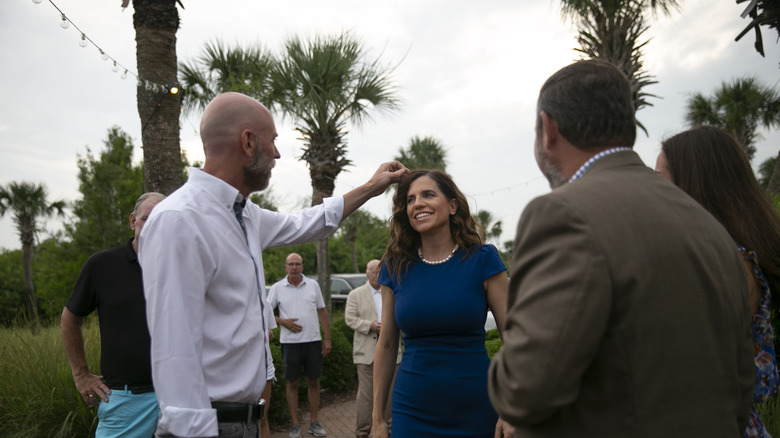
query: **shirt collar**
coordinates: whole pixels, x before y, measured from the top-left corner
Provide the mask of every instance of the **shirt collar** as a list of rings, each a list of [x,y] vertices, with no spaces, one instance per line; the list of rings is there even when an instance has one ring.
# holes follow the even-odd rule
[[[132,242],[134,238],[130,238],[124,246],[124,252],[128,260],[128,262],[133,262],[137,261],[137,255],[135,251],[132,246]]]
[[[198,168],[190,167],[188,175],[188,182],[201,188],[208,193],[215,197],[220,204],[225,206],[232,212],[234,203],[243,201],[243,197],[237,189],[224,181],[214,176],[209,174]]]
[[[602,151],[598,153],[593,156],[582,165],[573,175],[568,182],[570,183],[582,177],[584,173],[588,170],[591,165],[600,159],[604,157],[612,154],[618,152],[625,151],[629,151],[632,149],[628,147],[614,147],[616,148],[607,149]]]
[[[380,289],[374,289],[372,285],[371,284],[367,282],[367,284],[372,293],[373,294],[377,294],[381,293]]]

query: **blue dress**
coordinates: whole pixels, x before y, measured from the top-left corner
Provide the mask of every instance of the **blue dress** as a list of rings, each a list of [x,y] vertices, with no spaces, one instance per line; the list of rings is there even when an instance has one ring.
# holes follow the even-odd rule
[[[392,403],[392,434],[393,438],[444,437],[493,437],[498,417],[489,400],[487,389],[487,374],[490,361],[486,353],[484,327],[487,309],[486,293],[483,284],[488,278],[506,270],[494,245],[479,245],[464,261],[465,250],[459,249],[449,261],[440,265],[427,265],[418,259],[412,263],[400,282],[383,265],[378,282],[393,289],[395,300],[395,318],[398,326],[404,334],[405,349],[395,382]]]

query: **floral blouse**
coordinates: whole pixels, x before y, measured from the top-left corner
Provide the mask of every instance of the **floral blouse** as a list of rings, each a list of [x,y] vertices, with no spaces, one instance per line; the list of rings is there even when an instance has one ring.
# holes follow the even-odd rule
[[[774,336],[770,318],[771,300],[771,292],[767,281],[758,263],[756,253],[748,250],[741,246],[737,246],[745,259],[751,263],[754,276],[762,293],[757,313],[753,316],[751,326],[753,337],[756,371],[756,380],[754,388],[754,403],[765,402],[772,396],[778,393],[778,387],[780,380],[778,376],[777,363],[774,344]],[[761,421],[758,413],[753,408],[744,437],[771,437]]]

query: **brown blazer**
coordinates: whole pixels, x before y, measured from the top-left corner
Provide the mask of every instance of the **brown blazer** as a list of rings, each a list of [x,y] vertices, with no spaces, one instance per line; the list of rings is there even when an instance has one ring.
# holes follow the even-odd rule
[[[515,241],[503,348],[493,359],[489,372],[489,397],[500,415],[516,427],[515,437],[741,437],[751,405],[754,373],[746,274],[743,263],[730,236],[710,214],[672,184],[646,167],[632,150],[602,157],[579,179],[530,202],[520,218]]]

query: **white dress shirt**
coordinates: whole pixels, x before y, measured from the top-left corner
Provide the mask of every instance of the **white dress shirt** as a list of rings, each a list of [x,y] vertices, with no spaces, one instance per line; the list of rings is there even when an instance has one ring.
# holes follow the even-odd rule
[[[367,283],[368,287],[371,291],[373,300],[377,311],[377,322],[381,322],[382,314],[382,304],[381,289],[374,289],[370,283]]]
[[[190,168],[188,182],[156,206],[145,225],[139,243],[139,259],[142,266],[151,344],[152,374],[161,413],[157,433],[184,437],[218,436],[216,411],[211,408],[211,401],[253,402],[259,398],[267,379],[267,333],[264,312],[266,302],[262,254],[263,249],[307,242],[328,237],[337,227],[343,215],[343,197],[324,199],[323,204],[291,215],[271,212],[248,201],[243,211],[243,218],[247,233],[245,237],[234,213],[233,204],[242,198],[237,189],[199,169]]]

